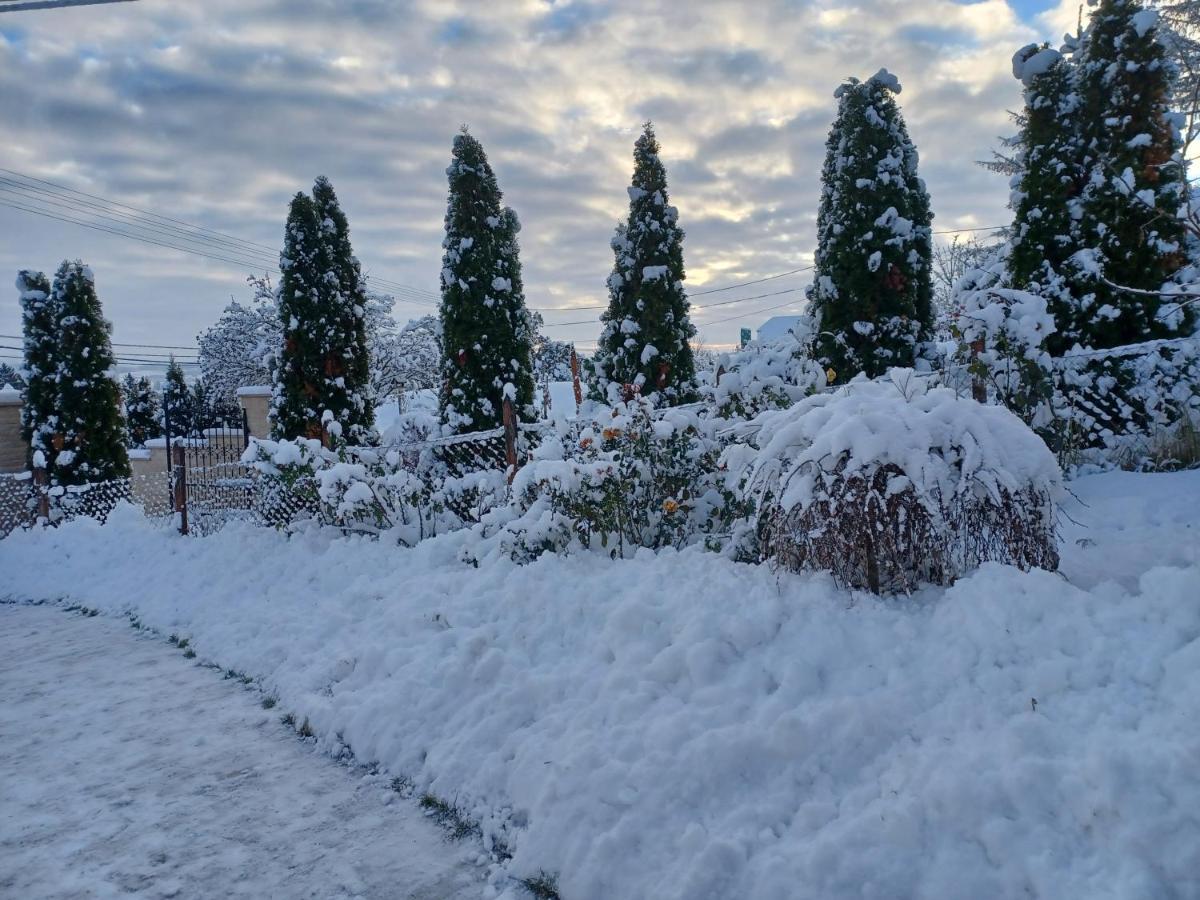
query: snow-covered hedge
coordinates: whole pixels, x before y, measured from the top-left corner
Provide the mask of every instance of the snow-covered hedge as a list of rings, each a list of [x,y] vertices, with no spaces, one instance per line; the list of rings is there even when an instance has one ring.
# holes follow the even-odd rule
[[[650,401],[637,397],[628,403],[596,411],[596,417],[577,430],[544,438],[532,461],[519,470],[514,480],[510,502],[486,515],[478,529],[482,542],[466,550],[470,561],[497,555],[525,562],[546,552],[564,553],[580,549],[594,549],[617,557],[630,555],[639,548],[680,547],[723,534],[739,505],[717,472],[719,446],[695,410],[670,409],[656,413]]]
[[[928,389],[926,380],[898,368],[887,382],[854,381],[836,392],[815,395],[786,410],[765,413],[741,430],[748,442],[731,445],[723,454],[731,482],[737,481],[757,508],[758,555],[794,570],[827,569],[843,584],[883,593],[912,590],[923,582],[948,584],[986,560],[1051,569],[1058,565],[1055,506],[1062,490],[1060,468],[1044,443],[1012,413],[999,407],[981,405],[944,388]]]
[[[783,338],[769,342],[754,342],[736,352],[724,356],[720,362],[725,371],[719,379],[701,385],[702,398],[714,417],[730,420],[748,419],[768,409],[784,408],[826,386],[826,374],[819,364],[810,357],[811,321],[807,321]]]
[[[438,461],[431,447],[416,452],[400,448],[324,448],[319,441],[304,438],[288,441],[254,440],[243,458],[259,473],[259,517],[273,524],[289,524],[298,518],[311,518],[346,531],[386,536],[392,542],[412,546],[422,539],[472,523],[504,497],[506,479],[501,471],[485,471],[454,474]]]
[[[1200,338],[1153,341],[1107,351],[1079,351],[1054,360],[1053,431],[1046,436],[1064,459],[1074,464],[1117,466],[1129,469],[1168,469],[1192,466],[1198,461],[1162,452],[1179,432],[1194,428],[1200,421]]]

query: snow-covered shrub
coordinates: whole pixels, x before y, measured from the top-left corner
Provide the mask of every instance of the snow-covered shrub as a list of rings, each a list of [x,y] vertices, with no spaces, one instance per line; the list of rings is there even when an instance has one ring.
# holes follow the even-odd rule
[[[331,455],[317,439],[269,440],[252,438],[242,457],[242,462],[257,473],[254,496],[254,512],[257,519],[265,524],[284,529],[297,521],[317,519],[320,509],[315,473],[324,466],[326,457]]]
[[[749,419],[766,410],[784,408],[826,386],[826,375],[822,367],[810,356],[811,328],[793,330],[785,337],[772,342],[754,342],[720,360],[725,372],[719,379],[701,386],[702,398],[714,417],[727,420]]]
[[[787,410],[768,412],[742,429],[751,442],[733,445],[722,455],[733,481],[756,506],[760,556],[793,570],[827,570],[845,585],[880,593],[909,592],[925,581],[945,585],[986,560],[1053,570],[1057,565],[1055,505],[1062,489],[1058,464],[1043,442],[1013,414],[1000,407],[981,405],[946,388],[931,388],[909,370],[893,370],[889,382],[857,380],[834,392],[813,395]]]
[[[1028,292],[1005,287],[989,287],[960,293],[961,307],[957,322],[961,339],[960,360],[972,377],[982,379],[995,399],[1029,424],[1039,427],[1048,425],[1051,358],[1044,348],[1046,336],[1055,332],[1055,323],[1044,297]]]
[[[504,500],[506,488],[504,472],[494,470],[454,473],[439,459],[435,446],[326,449],[315,438],[287,441],[254,441],[243,459],[259,473],[260,518],[272,524],[289,524],[297,518],[310,518],[348,532],[387,536],[390,540],[408,546],[433,535],[478,521],[485,512]]]
[[[1200,338],[1147,342],[1107,351],[1075,351],[1055,361],[1055,391],[1052,398],[1055,432],[1046,436],[1065,463],[1107,466],[1118,465],[1126,469],[1175,468],[1190,465],[1188,454],[1178,459],[1169,448],[1177,444],[1186,449],[1188,428],[1200,418]]]
[[[513,483],[511,503],[485,516],[479,530],[484,540],[472,557],[498,555],[524,561],[548,551],[562,553],[577,549],[599,550],[623,557],[640,548],[680,547],[704,539],[718,540],[734,516],[738,503],[718,472],[719,446],[693,411],[669,409],[656,414],[651,401],[636,396],[630,403],[616,406],[565,439],[555,436],[544,439],[533,460],[518,471]]]

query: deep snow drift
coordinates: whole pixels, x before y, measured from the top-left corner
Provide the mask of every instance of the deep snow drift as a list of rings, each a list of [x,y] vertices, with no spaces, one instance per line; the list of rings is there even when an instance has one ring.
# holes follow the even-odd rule
[[[293,537],[237,525],[209,538],[182,538],[124,510],[106,527],[80,521],[49,532],[16,534],[0,543],[1,591],[22,599],[67,599],[115,612],[135,610],[148,626],[188,635],[201,656],[256,675],[329,740],[339,731],[358,754],[467,809],[514,848],[513,875],[557,870],[565,900],[746,898],[957,897],[1188,897],[1200,895],[1200,691],[1200,503],[1200,472],[1165,475],[1099,474],[1073,482],[1064,531],[1062,575],[988,565],[951,588],[889,602],[836,590],[828,579],[735,564],[698,550],[614,562],[597,554],[473,568],[457,562],[461,531],[405,550],[319,532]]]

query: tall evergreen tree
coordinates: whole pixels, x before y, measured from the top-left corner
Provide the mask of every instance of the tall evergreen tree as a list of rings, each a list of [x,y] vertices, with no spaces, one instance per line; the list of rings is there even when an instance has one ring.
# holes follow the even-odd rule
[[[6,363],[0,363],[0,389],[9,388],[13,388],[19,391],[24,389],[25,381],[16,370],[10,365]]]
[[[1178,217],[1185,186],[1178,131],[1168,104],[1171,71],[1157,36],[1157,14],[1134,0],[1100,0],[1090,21],[1079,60],[1078,80],[1082,103],[1079,118],[1086,167],[1078,227],[1081,244],[1093,253],[1079,261],[1084,294],[1080,296],[1080,341],[1086,345],[1103,348],[1191,332],[1194,311],[1155,295],[1139,295],[1112,287],[1104,281],[1131,288],[1156,291],[1184,264],[1184,233]]]
[[[334,443],[364,444],[374,440],[374,412],[370,389],[365,320],[367,302],[359,264],[352,252],[348,224],[328,180],[322,177],[314,184],[314,198],[298,192],[291,204],[280,261],[281,276],[276,296],[284,341],[277,358],[272,405],[273,432],[277,438],[321,438]]]
[[[863,83],[851,78],[837,89],[838,114],[827,142],[817,226],[818,235],[813,286],[807,292],[820,326],[815,348],[818,357],[840,383],[863,371],[872,378],[895,366],[911,366],[932,322],[930,201],[923,181],[918,174],[918,157],[894,97],[901,90],[898,80],[884,69]]]
[[[21,434],[29,449],[28,463],[32,465],[34,455],[40,451],[47,470],[52,470],[54,455],[52,436],[58,429],[58,319],[55,296],[45,273],[23,270],[18,274],[16,283],[21,307],[23,331],[23,376],[25,383],[21,413]]]
[[[696,392],[694,355],[690,342],[696,332],[689,319],[689,305],[683,283],[685,277],[682,246],[684,231],[678,225],[678,210],[669,203],[666,172],[659,156],[660,147],[651,123],[647,123],[634,148],[634,168],[627,221],[618,226],[611,242],[615,257],[614,269],[608,280],[609,306],[600,319],[604,324],[593,363],[593,390],[598,399],[609,399],[610,386],[621,391],[626,384],[671,405],[693,400]]]
[[[365,444],[374,441],[374,404],[371,390],[366,319],[368,300],[358,259],[354,256],[350,240],[348,223],[329,180],[321,175],[314,184],[313,199],[321,229],[323,304],[327,307],[323,345],[324,357],[324,378],[321,387],[322,414],[331,414],[336,436],[352,444]]]
[[[532,332],[523,294],[517,236],[520,227],[514,211],[501,207],[502,195],[481,144],[465,130],[454,138],[451,163],[448,169],[449,191],[443,247],[441,318],[443,351],[441,409],[442,419],[459,433],[492,428],[501,423],[503,401],[508,396],[522,415],[533,416],[533,387],[531,359]]]
[[[121,384],[121,389],[124,405],[128,447],[143,448],[147,440],[160,436],[161,432],[159,424],[161,413],[157,396],[149,378],[144,376],[136,378],[131,374],[126,374]]]
[[[1006,261],[1009,285],[1044,297],[1058,329],[1046,337],[1045,348],[1058,356],[1079,342],[1082,332],[1077,298],[1076,269],[1069,261],[1079,247],[1075,224],[1083,181],[1083,159],[1078,130],[1079,98],[1070,61],[1048,46],[1029,45],[1018,51],[1013,60],[1014,75],[1023,81],[1025,105],[1018,144],[1020,173],[1011,204],[1015,212],[1011,247]]]
[[[188,385],[182,368],[172,355],[169,359],[166,375],[162,390],[162,405],[163,427],[172,439],[192,436],[194,432],[194,409],[192,393]]]
[[[52,439],[56,450],[52,483],[62,485],[78,485],[129,477],[130,473],[119,387],[110,373],[115,364],[111,346],[111,326],[103,317],[91,270],[80,262],[64,261],[55,276],[53,295],[56,308],[58,349],[57,386],[59,424]]]
[[[322,332],[326,323],[321,301],[321,225],[315,205],[309,196],[300,191],[292,200],[285,231],[285,242],[280,258],[281,277],[277,290],[277,307],[283,328],[282,343],[275,367],[271,412],[273,435],[276,439],[321,438],[323,433],[320,388],[325,376]]]

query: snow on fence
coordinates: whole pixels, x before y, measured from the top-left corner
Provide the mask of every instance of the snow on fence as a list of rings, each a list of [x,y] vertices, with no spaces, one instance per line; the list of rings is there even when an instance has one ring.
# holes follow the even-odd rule
[[[31,472],[0,476],[0,539],[20,528],[30,527],[40,521],[55,523],[83,516],[103,521],[119,501],[129,501],[141,506],[146,515],[152,517],[169,515],[172,509],[169,481],[163,473],[140,475],[105,482],[75,486],[49,486],[45,484],[44,470],[38,469]]]
[[[176,510],[183,533],[210,534],[232,518],[245,518],[270,527],[286,527],[298,521],[323,517],[350,530],[374,532],[410,517],[414,506],[438,496],[430,505],[443,507],[457,524],[473,522],[507,498],[507,485],[551,426],[547,422],[519,423],[507,401],[504,425],[490,430],[372,447],[347,446],[332,450],[315,440],[295,442],[246,441],[247,452],[231,457],[227,452],[206,447],[174,448],[172,472]],[[373,475],[370,497],[362,495],[367,483],[356,476],[369,472]],[[424,536],[431,523],[421,522],[417,529]]]
[[[427,503],[448,514],[439,525],[423,520],[415,523],[414,539],[475,522],[508,498],[507,485],[553,427],[549,422],[519,423],[509,408],[504,425],[487,431],[372,447],[344,447],[335,452],[314,441],[313,454],[323,453],[322,473],[297,475],[293,480],[262,477],[272,466],[272,441],[255,441],[261,458],[255,463],[244,450],[252,446],[246,428],[222,428],[199,437],[172,440],[167,472],[77,488],[40,489],[31,473],[0,475],[0,538],[43,517],[55,521],[87,514],[103,519],[119,499],[133,499],[152,517],[176,513],[183,533],[209,534],[236,517],[279,528],[304,519],[324,518],[350,530],[373,532],[408,521],[415,506]],[[1051,363],[1051,421],[1033,424],[1063,462],[1097,462],[1129,466],[1152,455],[1154,443],[1176,428],[1200,422],[1200,339],[1175,339],[1068,355]],[[973,389],[972,377],[963,364],[930,374],[930,381],[964,393]],[[362,497],[363,483],[339,482],[350,466],[379,475],[390,490]],[[713,414],[704,402],[672,409],[703,416]],[[731,440],[744,443],[753,432],[752,423],[745,423]]]
[[[1156,445],[1168,438],[1175,429],[1200,423],[1200,341],[1194,338],[1153,341],[1106,350],[1075,353],[1053,360],[1053,424],[1040,430],[1060,456],[1132,467],[1140,457],[1154,457]]]

